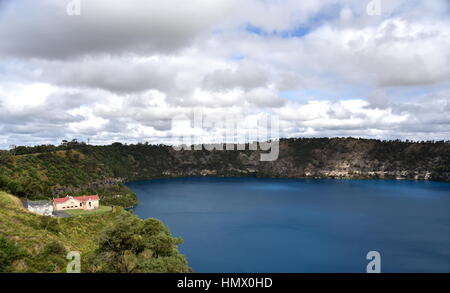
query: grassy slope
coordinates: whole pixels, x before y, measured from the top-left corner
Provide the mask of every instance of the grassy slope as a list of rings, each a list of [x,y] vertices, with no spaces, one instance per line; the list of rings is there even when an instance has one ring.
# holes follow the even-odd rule
[[[31,255],[37,255],[41,253],[46,245],[52,242],[56,242],[60,243],[65,247],[67,251],[80,251],[82,254],[91,251],[96,248],[95,237],[98,232],[115,222],[122,211],[120,210],[114,213],[95,214],[91,216],[68,218],[62,218],[56,219],[59,227],[59,232],[54,232],[46,230],[44,226],[40,224],[43,217],[29,212],[23,208],[19,199],[9,194],[0,191],[0,235],[14,242],[20,247],[27,251]],[[30,269],[25,261],[18,261],[14,267],[14,271],[29,271]],[[59,267],[56,271],[61,270]]]
[[[112,209],[112,207],[110,206],[103,206],[101,205],[98,209],[92,210],[65,210],[65,212],[72,216],[90,216],[100,214],[110,213]]]

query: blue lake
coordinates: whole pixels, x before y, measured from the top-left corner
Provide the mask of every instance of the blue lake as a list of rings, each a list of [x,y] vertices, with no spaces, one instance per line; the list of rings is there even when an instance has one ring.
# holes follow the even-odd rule
[[[182,237],[185,242],[179,249],[187,258],[190,265],[196,272],[365,272],[367,264],[366,256],[369,251],[378,251],[381,255],[381,272],[450,272],[450,183],[418,181],[370,180],[330,180],[235,178],[207,178],[182,178],[132,182],[127,184],[138,196],[140,202],[135,208],[135,213],[142,218],[154,217],[163,221],[170,229],[174,236]]]

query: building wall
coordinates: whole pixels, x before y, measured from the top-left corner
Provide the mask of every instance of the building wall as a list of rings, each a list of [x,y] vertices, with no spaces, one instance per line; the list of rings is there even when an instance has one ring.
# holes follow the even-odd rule
[[[50,204],[46,206],[28,206],[28,210],[34,213],[35,213],[48,216],[52,215],[53,211],[53,206],[51,206]]]
[[[77,200],[73,199],[70,199],[63,203],[54,203],[54,206],[55,210],[65,210],[78,209],[82,209],[81,202]]]
[[[85,209],[97,209],[99,206],[99,201],[97,200],[92,200],[87,202],[86,201]],[[89,202],[91,202],[91,205],[89,205]]]
[[[91,209],[97,209],[99,206],[99,201],[97,200],[93,200],[85,202],[81,202],[75,199],[70,199],[63,203],[54,203],[54,206],[55,210],[62,210],[83,209],[87,210]],[[89,202],[91,202],[91,205],[89,205]]]

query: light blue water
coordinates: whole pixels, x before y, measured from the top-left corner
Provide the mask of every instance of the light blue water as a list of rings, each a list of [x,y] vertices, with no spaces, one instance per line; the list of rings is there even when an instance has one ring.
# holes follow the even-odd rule
[[[135,213],[142,218],[154,217],[163,221],[170,229],[174,236],[182,237],[186,242],[179,249],[187,258],[191,267],[197,272],[365,272],[368,261],[365,256],[372,249],[381,253],[381,272],[450,272],[450,183],[417,181],[371,180],[327,180],[232,178],[180,178],[133,182],[127,185],[137,193],[140,202],[135,209]]]

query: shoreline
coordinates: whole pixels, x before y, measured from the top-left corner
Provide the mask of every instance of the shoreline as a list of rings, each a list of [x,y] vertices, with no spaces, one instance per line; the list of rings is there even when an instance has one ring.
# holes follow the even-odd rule
[[[242,178],[268,179],[276,179],[299,180],[365,180],[396,181],[400,181],[435,182],[450,183],[450,181],[443,180],[427,179],[401,178],[378,178],[356,177],[295,177],[291,176],[287,177],[263,176],[231,176],[209,175],[195,175],[191,176],[172,176],[154,177],[147,179],[140,179],[125,181],[122,182],[126,187],[130,183],[147,181],[160,180],[180,179],[201,178],[223,178],[227,179]]]

